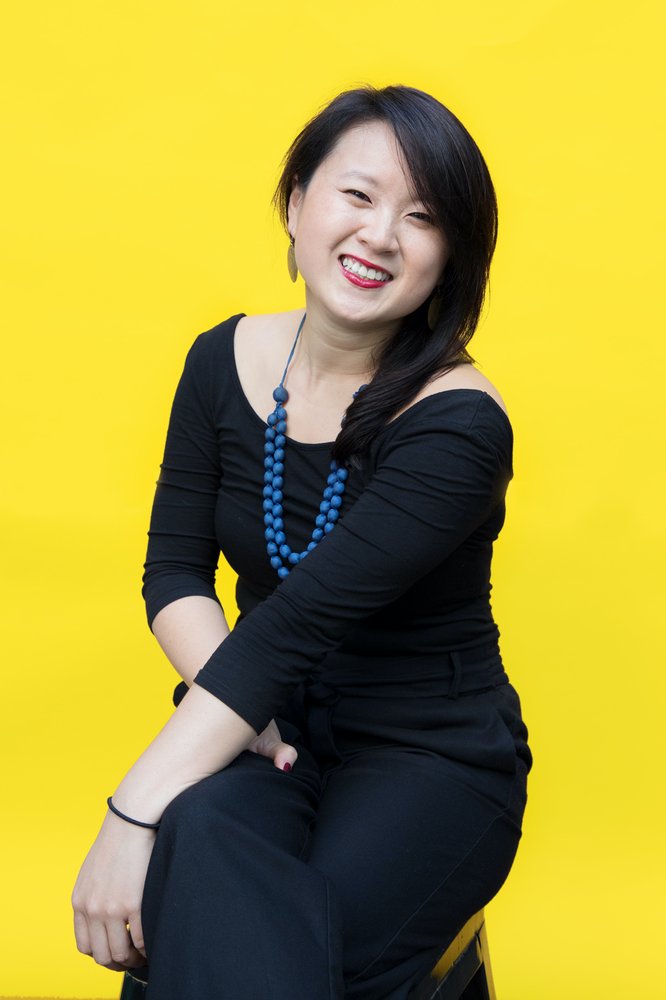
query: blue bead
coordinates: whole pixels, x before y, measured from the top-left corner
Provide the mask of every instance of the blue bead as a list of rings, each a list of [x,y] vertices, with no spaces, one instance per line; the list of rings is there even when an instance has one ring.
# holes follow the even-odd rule
[[[278,551],[278,548],[275,542],[267,542],[267,551],[269,555],[276,555]]]
[[[286,436],[283,434],[277,434],[275,438],[275,443],[276,447],[283,447],[286,442]]]
[[[280,557],[275,555],[270,558],[271,565],[274,569],[278,569],[282,565]]]
[[[274,457],[277,462],[282,462],[285,457],[285,450],[282,448],[275,448]]]
[[[343,501],[341,496],[335,495],[331,499],[330,503],[332,507],[336,507],[337,508],[341,507]]]
[[[331,487],[338,481],[336,473],[330,473],[327,479],[327,482]]]
[[[267,423],[272,426],[276,424],[278,420],[278,418],[276,414],[275,413],[271,413],[268,417],[267,419]]]
[[[279,530],[274,533],[274,538],[277,544],[280,545],[286,542],[286,537],[283,531]]]
[[[313,530],[312,535],[312,539],[316,542],[320,541],[324,533],[322,528],[317,527]]]
[[[272,470],[269,470],[264,473],[264,482],[268,484],[272,484],[273,482],[273,474]]]
[[[272,485],[274,490],[280,490],[284,484],[283,477],[279,475],[275,475],[272,479]]]
[[[270,509],[272,513],[275,517],[280,517],[282,513],[282,506],[278,503],[274,503],[276,504],[271,504]]]
[[[339,511],[333,508],[327,513],[327,518],[329,522],[333,522],[337,521],[339,517]]]
[[[264,533],[264,536],[267,541],[271,541],[275,539],[275,532],[273,528],[267,528]]]
[[[271,492],[271,498],[274,503],[281,503],[283,496],[282,491],[278,489],[273,489]]]
[[[345,483],[338,481],[333,487],[333,492],[336,494],[343,494],[345,490]]]
[[[324,514],[319,514],[315,519],[315,523],[320,529],[325,524],[327,519]]]
[[[273,492],[272,485],[268,484],[263,488],[263,496],[266,498],[273,498]]]
[[[294,565],[298,563],[302,559],[301,555],[297,553],[291,552],[288,556],[288,561]]]
[[[284,559],[289,558],[291,551],[290,546],[285,543],[279,546],[279,553]]]
[[[264,467],[268,470],[272,470],[274,466],[274,461],[272,456],[267,456],[264,460]]]
[[[348,470],[343,468],[338,469],[337,478],[341,481],[346,481],[348,477]]]
[[[317,541],[312,541],[308,544],[307,549],[308,553],[309,552],[313,550],[317,545]]]
[[[287,567],[282,566],[278,569],[278,573],[279,577],[283,579],[287,577],[288,576],[290,571]]]
[[[333,459],[330,463],[329,468],[333,471],[334,471],[338,468],[337,463],[335,459]]]
[[[276,425],[277,432],[283,434],[286,430],[286,421],[283,419],[279,419]]]
[[[324,530],[327,534],[331,532],[335,526],[334,523],[330,522],[324,526]]]
[[[269,441],[273,441],[276,436],[276,430],[272,427],[267,427],[265,431],[265,439]]]
[[[274,518],[273,526],[276,531],[283,530],[284,524],[282,517]]]
[[[275,475],[281,475],[284,470],[284,464],[281,462],[275,462],[273,466],[273,471]]]
[[[269,441],[264,444],[264,453],[267,455],[273,455],[276,450],[274,443]]]
[[[269,526],[273,525],[273,515],[270,513],[266,513],[264,516],[263,520],[265,525]]]
[[[289,393],[284,386],[278,386],[273,392],[273,398],[278,402],[282,403],[288,401],[289,397]]]
[[[272,500],[266,499],[263,502],[263,509],[265,512],[270,511],[272,512],[273,508]]]
[[[326,514],[331,507],[331,501],[323,500],[321,503],[319,508],[320,512]]]
[[[330,498],[333,494],[333,489],[331,486],[327,486],[325,490],[324,491],[323,495],[325,499],[330,499]]]

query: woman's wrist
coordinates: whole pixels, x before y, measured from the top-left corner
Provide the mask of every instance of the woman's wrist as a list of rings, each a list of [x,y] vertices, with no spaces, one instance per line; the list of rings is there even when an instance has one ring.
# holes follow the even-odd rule
[[[130,824],[149,829],[158,829],[160,825],[160,822],[151,823],[134,818],[119,810],[113,801],[113,797],[109,796],[107,799],[107,804],[112,813]]]
[[[141,769],[137,769],[137,764],[141,764],[141,758],[120,783],[112,796],[113,805],[122,813],[140,823],[159,824],[164,811],[169,803],[182,791],[194,782],[178,786],[174,784],[164,785],[160,788],[153,786],[149,774],[142,778]],[[109,813],[126,825],[151,832],[149,828],[140,826],[138,822],[132,823],[119,817],[108,808]]]
[[[107,808],[107,809],[101,829],[111,837],[126,836],[129,832],[134,831],[134,836],[138,839],[144,839],[150,841],[154,840],[158,830],[144,827],[129,823],[122,819]]]

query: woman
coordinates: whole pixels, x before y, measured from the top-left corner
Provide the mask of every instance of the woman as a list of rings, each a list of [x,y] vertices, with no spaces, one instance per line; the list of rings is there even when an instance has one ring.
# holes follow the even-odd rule
[[[532,759],[518,695],[503,668],[489,597],[492,544],[502,527],[512,459],[512,429],[502,398],[464,349],[478,322],[496,236],[496,198],[482,155],[460,122],[431,96],[407,87],[366,88],[341,94],[306,126],[288,153],[275,199],[290,237],[289,274],[303,274],[306,309],[263,316],[235,315],[194,340],[176,392],[152,514],[143,589],[150,628],[183,680],[174,693],[176,711],[109,798],[109,812],[79,874],[72,898],[78,948],[112,970],[148,966],[148,996],[155,999],[404,1000],[470,916],[495,896],[509,873],[519,841]],[[231,634],[213,586],[220,550],[238,573],[239,619]]]

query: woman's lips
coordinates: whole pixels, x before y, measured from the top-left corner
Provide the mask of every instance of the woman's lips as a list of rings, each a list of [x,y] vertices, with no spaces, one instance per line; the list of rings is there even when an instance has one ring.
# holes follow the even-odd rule
[[[388,272],[376,267],[360,258],[349,255],[344,255],[337,259],[342,272],[349,282],[358,287],[367,288],[376,288],[383,287],[391,281],[392,277]],[[367,271],[370,270],[383,276],[379,279],[361,275],[350,269],[350,264],[357,265]],[[347,262],[347,267],[343,262]]]

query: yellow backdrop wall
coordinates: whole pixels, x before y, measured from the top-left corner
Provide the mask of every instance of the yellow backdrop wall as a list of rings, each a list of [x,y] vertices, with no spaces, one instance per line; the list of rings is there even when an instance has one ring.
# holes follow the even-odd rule
[[[508,882],[486,909],[498,1000],[654,997],[652,970],[634,954],[644,929],[658,925],[664,888],[662,828],[664,532],[664,334],[660,254],[664,230],[662,149],[658,147],[661,4],[546,0],[295,5],[117,1],[111,4],[39,2],[15,5],[3,20],[3,230],[2,472],[4,653],[2,879],[0,995],[117,998],[121,979],[75,950],[70,895],[79,867],[102,822],[106,797],[165,722],[176,677],[147,628],[139,589],[149,515],[173,390],[195,335],[233,313],[296,308],[303,292],[286,277],[285,240],[268,206],[283,151],[306,119],[337,91],[359,83],[406,83],[434,93],[459,115],[483,149],[498,189],[502,224],[488,313],[469,348],[506,399],[517,439],[505,529],[495,550],[493,603],[506,667],[522,701],[535,758],[521,848]],[[223,571],[219,594],[233,621],[233,578]]]

